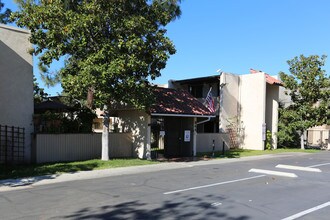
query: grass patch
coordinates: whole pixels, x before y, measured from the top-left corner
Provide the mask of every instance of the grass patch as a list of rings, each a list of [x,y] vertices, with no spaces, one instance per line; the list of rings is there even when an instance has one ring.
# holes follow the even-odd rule
[[[313,153],[320,152],[320,150],[314,149],[308,149],[304,150],[298,149],[286,149],[266,150],[262,151],[260,150],[250,150],[242,149],[238,149],[236,150],[232,150],[226,151],[224,155],[222,155],[222,152],[218,151],[214,153],[215,158],[236,158],[250,156],[256,156],[261,155],[272,154],[285,153],[296,152]],[[212,155],[213,154],[209,152],[207,153],[199,153],[198,156],[206,156],[211,157]]]
[[[66,173],[71,173],[80,171],[84,171],[102,169],[133,166],[154,164],[158,162],[145,160],[135,159],[113,159],[108,161],[97,160],[93,160],[74,162],[52,163],[33,165],[14,165],[8,166],[0,165],[0,179],[11,179],[27,177],[47,175]]]

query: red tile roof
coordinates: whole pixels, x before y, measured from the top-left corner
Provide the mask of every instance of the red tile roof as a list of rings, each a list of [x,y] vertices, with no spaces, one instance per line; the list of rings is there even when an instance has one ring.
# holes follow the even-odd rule
[[[263,73],[265,72],[259,70],[255,70],[251,68],[250,71],[251,74],[258,73],[260,72],[265,74],[266,80],[267,83],[272,85],[276,84],[274,85],[278,85],[282,86],[284,84],[281,81],[273,77],[266,73]]]
[[[283,85],[283,83],[279,80],[265,73],[266,78],[266,82],[269,84],[274,85],[272,84],[279,85]]]
[[[156,88],[154,93],[156,97],[156,104],[152,105],[150,109],[150,114],[177,114],[178,116],[183,115],[199,115],[212,116],[213,114],[200,102],[187,91],[183,90],[178,90],[166,88]]]

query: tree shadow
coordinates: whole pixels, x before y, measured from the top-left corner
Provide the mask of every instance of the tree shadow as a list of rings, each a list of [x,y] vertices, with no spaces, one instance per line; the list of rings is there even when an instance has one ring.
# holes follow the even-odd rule
[[[98,167],[98,162],[90,162],[85,164],[60,163],[54,164],[29,165],[9,165],[11,166],[0,165],[0,186],[7,186],[14,187],[28,185],[47,179],[55,179],[63,173],[73,173],[81,171],[87,171],[92,170],[96,167]]]
[[[115,220],[124,219],[166,219],[216,219],[239,220],[246,220],[251,219],[248,215],[235,216],[231,216],[224,210],[206,201],[222,201],[226,199],[219,196],[208,195],[202,198],[187,196],[181,197],[176,200],[166,200],[158,204],[144,202],[137,200],[115,204],[116,205],[106,205],[98,207],[85,207],[72,214],[58,217],[62,219],[111,219]],[[234,207],[230,206],[231,210]]]

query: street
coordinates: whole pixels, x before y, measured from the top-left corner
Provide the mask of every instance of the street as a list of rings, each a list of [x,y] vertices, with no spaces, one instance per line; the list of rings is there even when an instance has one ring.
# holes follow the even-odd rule
[[[33,186],[27,188],[10,191],[4,191],[0,193],[0,219],[233,219],[241,220],[254,219],[329,219],[330,209],[330,152],[323,151],[315,154],[303,154],[271,155],[267,157],[246,160],[240,159],[233,162],[222,162],[218,160],[194,162],[189,162],[182,164],[176,169],[163,170],[156,172],[138,172],[134,174],[120,175],[101,178],[80,180]]]

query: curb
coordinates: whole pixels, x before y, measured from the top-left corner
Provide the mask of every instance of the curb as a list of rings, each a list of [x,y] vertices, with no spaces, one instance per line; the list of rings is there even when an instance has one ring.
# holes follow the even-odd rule
[[[236,162],[250,161],[257,160],[273,158],[289,157],[294,156],[302,156],[307,155],[310,153],[296,152],[291,153],[267,154],[266,155],[252,156],[237,158],[212,159],[206,160],[183,162],[165,162],[158,164],[136,166],[116,168],[98,170],[86,171],[81,171],[73,173],[69,173],[49,175],[32,177],[17,179],[10,179],[0,180],[0,192],[18,190],[32,188],[36,186],[72,181],[92,179],[99,178],[103,178],[113,176],[118,176],[142,173],[163,171],[165,170],[169,170],[187,168],[191,168],[196,166],[200,166],[220,164],[224,164]]]

